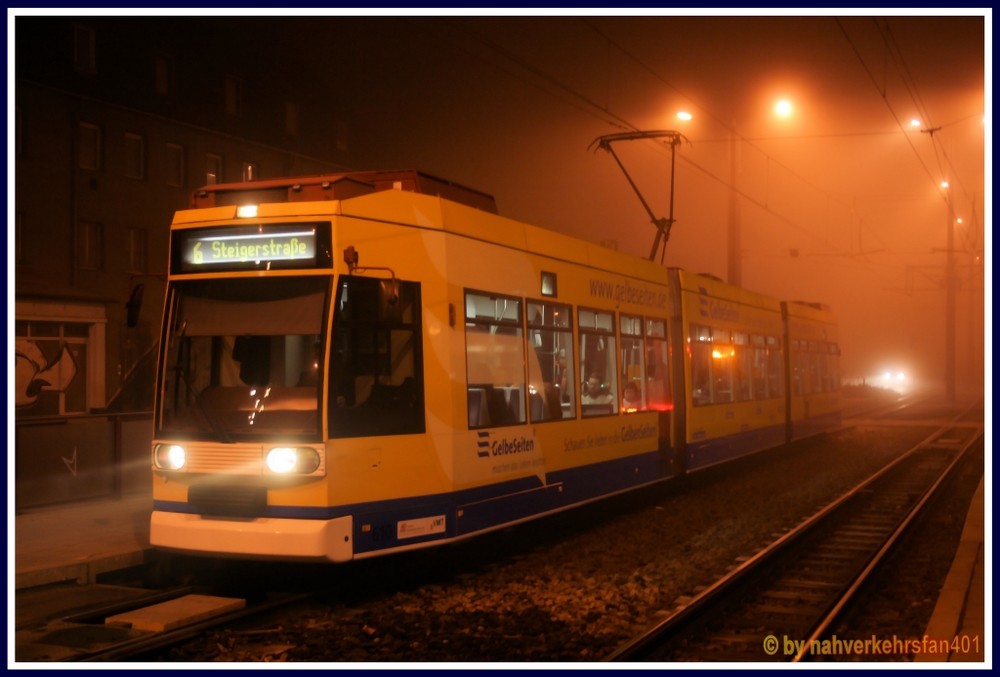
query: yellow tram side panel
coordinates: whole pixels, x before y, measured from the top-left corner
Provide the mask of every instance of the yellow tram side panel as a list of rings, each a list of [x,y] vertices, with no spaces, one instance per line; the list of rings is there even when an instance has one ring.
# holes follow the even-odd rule
[[[422,230],[422,253],[408,245],[402,253],[412,261],[427,261],[411,276],[396,271],[400,277],[423,280],[425,396],[427,407],[427,436],[444,471],[450,473],[450,488],[460,490],[518,477],[537,476],[543,484],[545,473],[645,451],[656,445],[655,414],[561,420],[491,429],[491,442],[507,448],[532,448],[507,458],[504,454],[483,458],[476,454],[482,431],[468,429],[466,351],[464,328],[464,296],[467,289],[486,291],[532,300],[544,300],[540,288],[541,271],[555,273],[558,278],[558,303],[620,311],[668,319],[667,277],[664,268],[564,235],[461,205],[418,194],[386,192],[345,200],[342,213],[353,218],[413,225]],[[366,224],[362,229],[372,243],[380,237],[377,226]],[[629,296],[656,300],[655,308],[628,302]],[[362,264],[383,265],[364,246]],[[603,282],[603,296],[595,296],[593,280]],[[630,427],[624,436],[636,438],[621,444],[623,425]],[[439,283],[448,285],[444,295],[439,294]],[[444,241],[432,231],[441,228]],[[449,322],[449,312],[454,318],[454,327]]]
[[[329,445],[329,502],[345,503],[374,501],[443,493],[453,489],[451,420],[463,413],[454,411],[450,385],[455,376],[449,340],[449,305],[446,260],[439,199],[406,192],[387,191],[343,201],[339,216],[334,219],[334,250],[336,267],[341,251],[352,245],[359,254],[360,275],[388,276],[388,271],[364,271],[365,266],[389,268],[398,279],[420,282],[426,432],[422,434],[330,440]]]
[[[359,266],[390,267],[399,279],[419,281],[421,286],[425,420],[425,434],[389,438],[378,437],[336,441],[342,451],[332,458],[355,483],[354,487],[339,487],[331,482],[331,491],[338,496],[347,496],[359,501],[437,494],[454,490],[458,485],[455,468],[456,427],[466,420],[464,398],[465,362],[464,341],[456,341],[463,331],[461,292],[455,294],[449,282],[449,260],[441,210],[445,202],[437,198],[408,192],[385,191],[342,201],[341,216],[335,221],[334,234],[336,252],[353,245],[360,255]],[[369,466],[358,458],[366,453],[379,459],[378,465]],[[357,481],[370,475],[371,481]]]
[[[445,206],[445,229],[456,236],[448,237],[449,278],[453,285],[452,293],[461,312],[464,308],[464,290],[469,289],[500,293],[535,301],[550,301],[571,306],[574,312],[573,325],[577,330],[576,310],[581,307],[622,312],[669,320],[666,270],[661,267],[561,234],[450,203]],[[657,447],[656,414],[646,413],[581,419],[578,408],[582,379],[578,363],[574,365],[576,399],[574,417],[491,430],[490,443],[516,443],[526,440],[533,442],[533,451],[508,458],[502,455],[483,460],[469,453],[480,433],[474,430],[465,434],[469,441],[456,450],[456,478],[459,488],[491,483],[499,480],[534,475],[545,485],[545,474],[645,452]],[[452,342],[456,364],[461,365],[461,377],[453,382],[455,409],[466,416],[465,338]],[[552,298],[541,294],[541,271],[555,274],[559,292]],[[574,360],[579,361],[578,334],[574,331]],[[647,305],[632,302],[628,299],[655,300]],[[456,419],[458,428],[465,427],[464,419]]]
[[[770,297],[734,286],[712,277],[679,270],[678,275],[681,293],[682,341],[688,346],[684,356],[685,401],[689,404],[687,411],[686,442],[726,437],[753,429],[782,425],[785,417],[784,397],[774,397],[764,400],[736,401],[727,403],[693,406],[693,389],[690,346],[688,342],[692,325],[697,324],[730,331],[738,331],[782,338],[783,328],[780,302]]]
[[[791,396],[791,418],[793,422],[805,419],[835,414],[841,410],[839,383],[839,348],[838,325],[834,313],[824,306],[799,302],[788,302],[786,306],[788,319],[789,341],[814,341],[838,344],[838,351],[830,356],[835,374],[835,388],[831,391],[811,393],[807,395]]]
[[[558,470],[649,450],[655,443],[656,415],[648,414],[567,420],[499,429],[498,439],[534,439],[533,452],[517,458],[516,464],[476,458],[478,431],[467,429],[464,321],[464,289],[488,290],[529,299],[540,299],[539,281],[542,269],[559,275],[559,303],[615,310],[667,319],[666,271],[659,266],[563,235],[425,195],[388,191],[341,201],[259,204],[257,219],[303,220],[330,219],[334,222],[334,270],[345,271],[340,252],[353,245],[360,253],[360,267],[390,267],[398,278],[421,281],[424,345],[426,435],[327,440],[326,478],[271,484],[268,501],[273,505],[319,506],[423,495],[484,485],[503,479],[535,475],[544,483],[546,471]],[[236,222],[234,205],[176,212],[175,227],[196,227]],[[189,480],[157,482],[157,499],[185,501]],[[657,308],[628,303],[638,288],[640,298],[659,300]],[[594,296],[593,280],[603,281],[604,296]],[[623,431],[633,430],[631,441],[621,444]],[[450,314],[458,315],[452,327]]]

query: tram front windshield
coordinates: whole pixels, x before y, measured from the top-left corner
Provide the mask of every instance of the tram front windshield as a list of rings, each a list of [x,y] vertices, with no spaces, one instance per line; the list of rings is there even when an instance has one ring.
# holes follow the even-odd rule
[[[323,370],[322,320],[331,278],[320,276],[297,276],[179,281],[171,286],[167,308],[168,330],[165,340],[165,359],[158,407],[157,430],[159,437],[210,439],[224,443],[262,439],[319,440],[320,430],[318,414]]]

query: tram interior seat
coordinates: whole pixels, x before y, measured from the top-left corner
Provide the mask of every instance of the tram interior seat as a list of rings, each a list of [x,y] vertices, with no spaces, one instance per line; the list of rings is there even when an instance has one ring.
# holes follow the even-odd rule
[[[530,411],[530,416],[532,421],[540,421],[548,418],[546,410],[545,401],[541,394],[535,392],[529,393]]]
[[[315,411],[317,404],[316,387],[272,387],[266,391],[261,386],[255,389],[245,386],[209,386],[202,391],[198,397],[198,402],[201,407],[215,411],[248,411],[256,409],[262,401],[269,409],[303,411]]]
[[[506,406],[506,421],[509,423],[524,423],[524,418],[522,399],[522,387],[518,386],[509,386],[501,388]]]
[[[422,393],[416,380],[412,377],[405,377],[400,384],[384,384],[370,377],[359,377],[354,384],[357,390],[366,389],[365,398],[356,406],[339,404],[330,408],[331,426],[337,437],[408,434],[424,432],[424,412],[422,404]]]
[[[524,412],[521,405],[523,390],[523,386],[494,387],[488,384],[477,384],[468,388],[467,393],[469,428],[479,428],[494,425],[507,425],[524,423]],[[534,422],[572,417],[570,405],[564,407],[548,404],[542,393],[529,392],[528,397],[530,420]]]
[[[396,385],[377,383],[373,383],[368,398],[362,406],[384,410],[395,410],[410,409],[416,406],[416,385],[413,377],[406,377],[400,384]]]
[[[256,428],[261,430],[295,432],[305,432],[317,430],[317,392],[315,387],[277,387],[252,389],[246,386],[211,386],[204,389],[198,397],[198,406],[208,415],[211,422],[230,432],[244,431],[251,419]],[[258,412],[252,417],[248,417],[248,412]]]
[[[524,413],[522,403],[522,394],[523,386],[495,386],[491,384],[476,384],[470,386],[467,391],[469,426],[474,428],[524,423]]]
[[[581,404],[582,413],[584,417],[598,416],[605,415],[609,415],[614,413],[614,406],[611,402],[606,404]]]
[[[475,428],[487,426],[490,424],[486,393],[485,388],[479,387],[469,387],[467,392],[469,424],[470,428]]]

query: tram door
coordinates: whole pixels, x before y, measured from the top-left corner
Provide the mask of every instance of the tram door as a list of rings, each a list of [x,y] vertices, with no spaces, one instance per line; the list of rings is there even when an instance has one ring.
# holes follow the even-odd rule
[[[621,411],[625,414],[642,411],[653,411],[658,413],[658,447],[662,461],[662,473],[665,478],[679,472],[672,453],[671,432],[674,405],[671,385],[669,361],[670,353],[667,338],[667,323],[665,319],[634,316],[622,314],[620,318],[621,350]]]
[[[329,377],[329,414],[331,437],[338,438],[421,433],[425,430],[419,284],[395,279],[390,280],[353,276],[342,276],[338,285],[331,343]]]

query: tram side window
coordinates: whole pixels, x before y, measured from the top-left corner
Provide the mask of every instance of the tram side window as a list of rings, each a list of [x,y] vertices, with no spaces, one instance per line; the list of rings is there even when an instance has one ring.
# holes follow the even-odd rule
[[[741,332],[733,332],[733,366],[734,392],[736,401],[747,401],[751,399],[751,358],[748,334]]]
[[[816,345],[817,350],[815,358],[817,367],[816,369],[817,375],[817,380],[815,388],[816,392],[830,392],[829,377],[829,368],[828,349],[825,342],[818,342]]]
[[[800,344],[806,352],[804,362],[805,366],[804,383],[803,389],[806,394],[811,394],[820,391],[821,376],[820,372],[819,355],[817,349],[817,345],[815,341],[810,341]]]
[[[803,388],[804,374],[804,361],[805,357],[800,348],[801,344],[798,340],[792,340],[790,348],[791,354],[791,360],[790,360],[792,372],[791,376],[792,384],[792,394],[795,396],[800,396],[804,394]]]
[[[712,404],[712,339],[711,330],[707,327],[693,324],[690,329],[691,375],[692,401],[695,406]]]
[[[617,406],[616,361],[614,313],[610,312],[580,308],[578,312],[580,339],[580,374],[584,380],[582,384],[581,409],[583,417],[613,414]]]
[[[344,276],[338,286],[330,353],[330,378],[329,387],[330,435],[335,438],[420,433],[424,431],[420,302],[420,287],[418,283],[352,276]]]
[[[769,397],[782,397],[784,394],[783,379],[783,364],[780,340],[777,337],[771,336],[766,337],[767,355],[767,369],[768,393]]]
[[[480,292],[465,293],[465,313],[468,417],[469,427],[474,428],[523,424],[526,420],[525,353],[521,299]]]
[[[712,353],[713,403],[728,403],[734,401],[733,382],[733,376],[734,348],[729,330],[713,328],[712,333],[713,348]]]
[[[575,383],[572,334],[572,315],[570,306],[555,303],[527,301],[529,354],[528,411],[530,420],[534,422],[567,418],[575,418]]]
[[[646,319],[646,402],[648,409],[662,411],[673,409],[673,405],[669,374],[669,345],[667,341],[666,321],[658,319]]]
[[[766,399],[770,396],[768,392],[768,371],[766,340],[764,336],[754,334],[750,336],[750,366],[752,395],[755,400]]]
[[[827,376],[828,380],[828,384],[827,390],[832,392],[838,390],[840,386],[839,359],[839,348],[837,344],[832,342],[827,345],[828,351],[827,357],[828,363]]]
[[[641,317],[620,315],[622,386],[621,411],[627,413],[645,410],[646,397],[644,335],[644,323]]]

